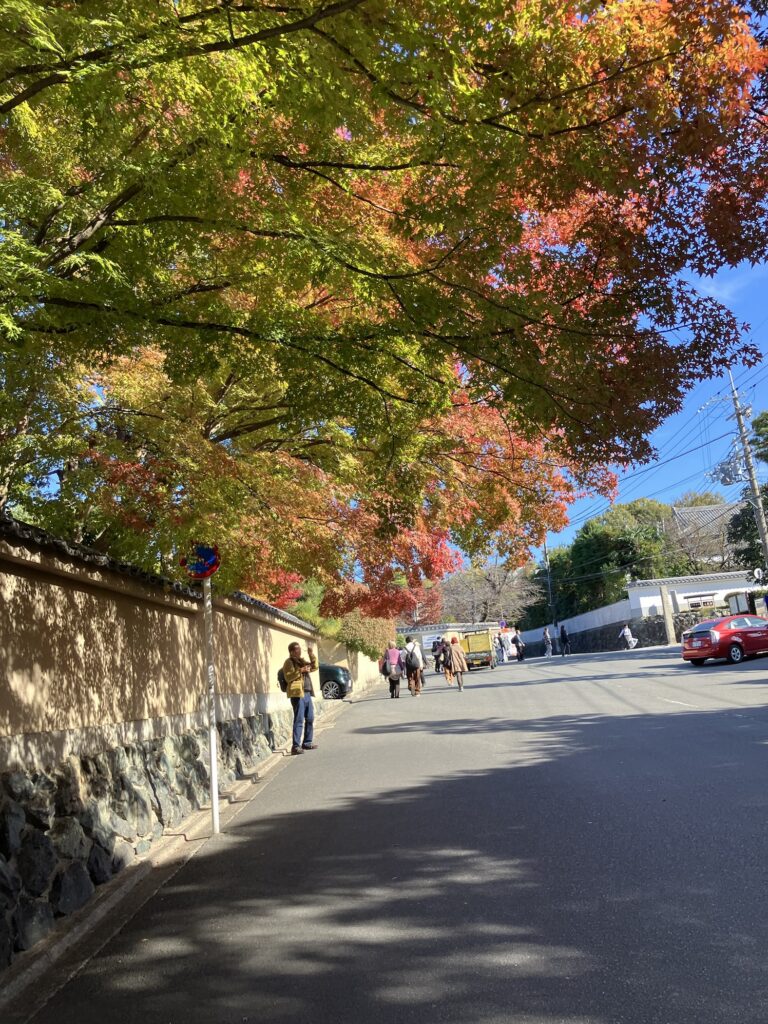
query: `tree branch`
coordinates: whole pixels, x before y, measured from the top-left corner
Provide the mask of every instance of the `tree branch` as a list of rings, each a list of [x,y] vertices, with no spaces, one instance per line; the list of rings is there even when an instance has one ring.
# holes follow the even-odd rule
[[[52,64],[25,65],[14,69],[5,76],[4,82],[32,74],[50,73],[0,104],[0,114],[5,113],[26,102],[41,91],[69,80],[69,73],[91,65],[103,66],[119,60],[122,68],[151,67],[215,53],[240,49],[305,30],[311,30],[320,22],[357,8],[369,0],[338,0],[325,7],[318,7],[312,13],[287,24],[271,26],[234,39],[228,38],[195,45],[184,46],[173,52],[160,53],[152,57],[133,61],[121,56],[129,46],[147,41],[152,36],[147,32],[126,41],[80,54],[70,59]],[[219,9],[226,10],[224,5]]]

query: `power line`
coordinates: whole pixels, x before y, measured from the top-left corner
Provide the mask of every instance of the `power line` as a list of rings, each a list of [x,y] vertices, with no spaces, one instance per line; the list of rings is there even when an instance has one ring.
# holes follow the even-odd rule
[[[693,453],[700,450],[707,445],[698,445],[692,448],[655,463],[651,466],[641,469],[629,474],[621,480],[622,483],[626,480],[631,478],[634,483],[638,477],[655,471],[660,467],[668,464]],[[734,431],[729,431],[711,440],[715,442],[724,438],[732,435]],[[585,521],[585,516],[583,515],[572,519],[571,526],[581,521]],[[604,511],[612,506],[612,502],[606,502],[601,510]],[[586,518],[593,518],[593,515],[587,514]],[[601,511],[595,514],[601,514]]]

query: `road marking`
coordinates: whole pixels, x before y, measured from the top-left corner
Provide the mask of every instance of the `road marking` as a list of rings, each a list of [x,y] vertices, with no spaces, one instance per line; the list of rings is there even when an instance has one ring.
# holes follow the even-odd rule
[[[664,698],[659,698],[663,701],[674,704],[698,709],[701,709],[700,706],[695,705],[673,700],[668,699]]]

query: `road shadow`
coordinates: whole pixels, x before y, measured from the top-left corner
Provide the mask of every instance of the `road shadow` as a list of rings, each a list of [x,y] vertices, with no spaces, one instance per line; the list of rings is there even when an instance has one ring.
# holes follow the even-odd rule
[[[593,714],[490,721],[481,726],[495,744],[501,731],[511,736],[495,767],[461,771],[407,786],[396,781],[418,763],[394,762],[374,794],[356,795],[354,786],[316,786],[328,795],[296,813],[267,813],[257,802],[244,811],[222,840],[209,844],[35,1020],[35,1024],[72,1024],[111,1018],[126,1024],[241,1024],[245,1021],[389,1024],[555,1024],[763,1024],[768,983],[768,921],[763,908],[768,841],[764,779],[768,761],[768,710],[759,706],[722,711],[608,716]],[[459,719],[430,726],[452,741],[479,723]],[[349,748],[366,750],[360,739],[384,730],[371,725],[350,734]],[[423,723],[402,723],[400,733],[418,732]]]

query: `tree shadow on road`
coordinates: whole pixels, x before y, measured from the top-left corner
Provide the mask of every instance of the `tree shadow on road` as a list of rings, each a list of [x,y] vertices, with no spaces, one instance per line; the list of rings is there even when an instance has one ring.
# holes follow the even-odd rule
[[[373,797],[356,795],[353,781],[323,779],[321,759],[293,775],[293,785],[311,786],[318,798],[299,813],[269,813],[269,803],[251,803],[221,840],[210,843],[37,1018],[34,1024],[72,1024],[107,1018],[126,1024],[241,1024],[246,1021],[383,1024],[556,1024],[763,1024],[768,983],[768,919],[761,908],[768,857],[767,796],[763,795],[768,736],[768,713],[762,705],[731,711],[604,716],[595,714],[484,722],[491,765],[407,785],[398,783],[405,766],[394,764]],[[478,729],[478,721],[459,719],[429,727],[450,738]],[[359,752],[380,727],[352,731],[348,746]],[[515,751],[494,747],[500,733],[515,734]],[[418,732],[423,723],[402,723],[400,733]],[[292,777],[286,772],[273,781],[274,793]]]

